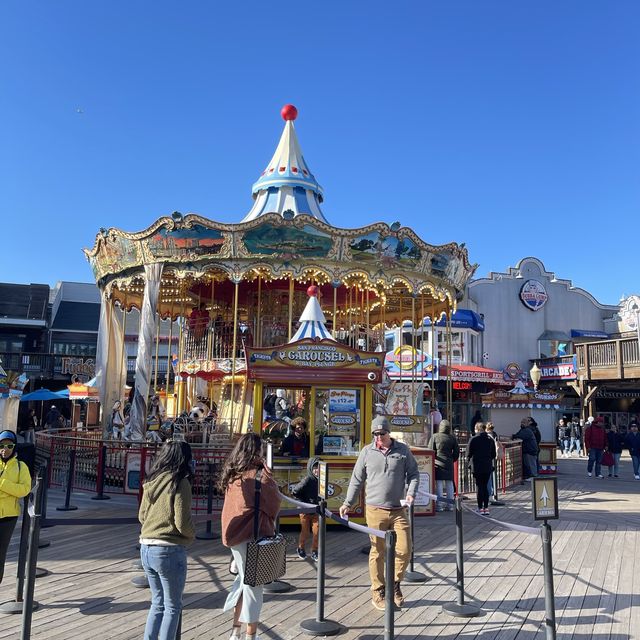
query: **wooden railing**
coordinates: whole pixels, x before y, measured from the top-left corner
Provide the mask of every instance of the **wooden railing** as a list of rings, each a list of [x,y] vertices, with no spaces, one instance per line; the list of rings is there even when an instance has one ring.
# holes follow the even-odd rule
[[[590,342],[575,345],[577,359],[578,377],[582,376],[586,379],[596,380],[600,379],[619,380],[640,377],[640,353],[638,337],[623,338]]]

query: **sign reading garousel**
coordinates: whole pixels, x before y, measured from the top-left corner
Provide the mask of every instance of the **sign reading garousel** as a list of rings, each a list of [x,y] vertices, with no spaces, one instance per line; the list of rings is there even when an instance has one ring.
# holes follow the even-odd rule
[[[532,479],[532,497],[534,520],[540,520],[559,519],[559,514],[557,484],[557,478],[553,477],[543,478],[537,477]]]

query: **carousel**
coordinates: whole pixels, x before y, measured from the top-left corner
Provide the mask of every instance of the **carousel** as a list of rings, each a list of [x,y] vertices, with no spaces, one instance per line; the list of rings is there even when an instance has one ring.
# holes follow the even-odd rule
[[[120,398],[126,381],[125,330],[128,314],[135,308],[139,322],[134,391],[129,423],[133,438],[145,439],[151,398],[162,397],[168,418],[192,412],[202,416],[215,407],[215,434],[232,436],[258,428],[272,438],[286,436],[289,421],[302,416],[310,427],[310,449],[307,454],[354,456],[366,441],[366,424],[375,410],[395,414],[394,427],[399,433],[424,432],[421,385],[425,385],[426,367],[410,366],[412,373],[400,381],[408,394],[405,412],[388,409],[394,383],[385,373],[386,330],[408,323],[423,328],[425,318],[448,322],[476,265],[470,265],[465,247],[453,243],[433,247],[401,223],[376,223],[352,230],[331,225],[323,213],[324,192],[302,155],[295,128],[297,108],[287,104],[281,111],[285,126],[273,157],[252,188],[253,206],[240,222],[229,225],[194,214],[175,213],[157,220],[140,233],[101,228],[92,249],[85,251],[102,295],[96,374],[102,407],[109,408]],[[278,411],[287,424],[285,431],[262,427]],[[161,326],[168,328],[168,353],[159,356]],[[416,330],[411,353],[420,354],[420,331]],[[352,421],[357,414],[358,433]]]

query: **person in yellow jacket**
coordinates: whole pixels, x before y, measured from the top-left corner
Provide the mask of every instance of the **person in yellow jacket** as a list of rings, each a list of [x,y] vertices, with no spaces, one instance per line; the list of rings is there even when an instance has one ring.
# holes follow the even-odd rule
[[[20,511],[19,500],[28,494],[31,489],[31,477],[27,465],[17,459],[16,452],[17,437],[15,433],[9,430],[0,432],[0,584],[3,577],[7,551]]]

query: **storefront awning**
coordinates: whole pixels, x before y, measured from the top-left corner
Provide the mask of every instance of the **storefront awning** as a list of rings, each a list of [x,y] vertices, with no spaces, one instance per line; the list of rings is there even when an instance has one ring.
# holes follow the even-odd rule
[[[471,365],[461,365],[443,366],[440,367],[440,378],[446,378],[448,374],[453,381],[482,382],[507,386],[513,386],[513,380],[505,381],[503,372],[488,368]]]
[[[458,308],[451,318],[451,324],[452,328],[469,328],[479,332],[484,331],[485,327],[484,322],[480,315],[474,311],[469,309],[464,309]],[[446,327],[446,320],[443,318],[436,323],[436,326],[442,327]],[[432,321],[428,318],[425,318],[424,323],[425,326],[430,326]]]
[[[564,342],[570,342],[570,336],[565,332],[562,331],[546,330],[539,336],[538,340],[546,340]]]
[[[571,337],[600,338],[607,339],[610,335],[603,331],[593,330],[587,330],[571,329]]]

